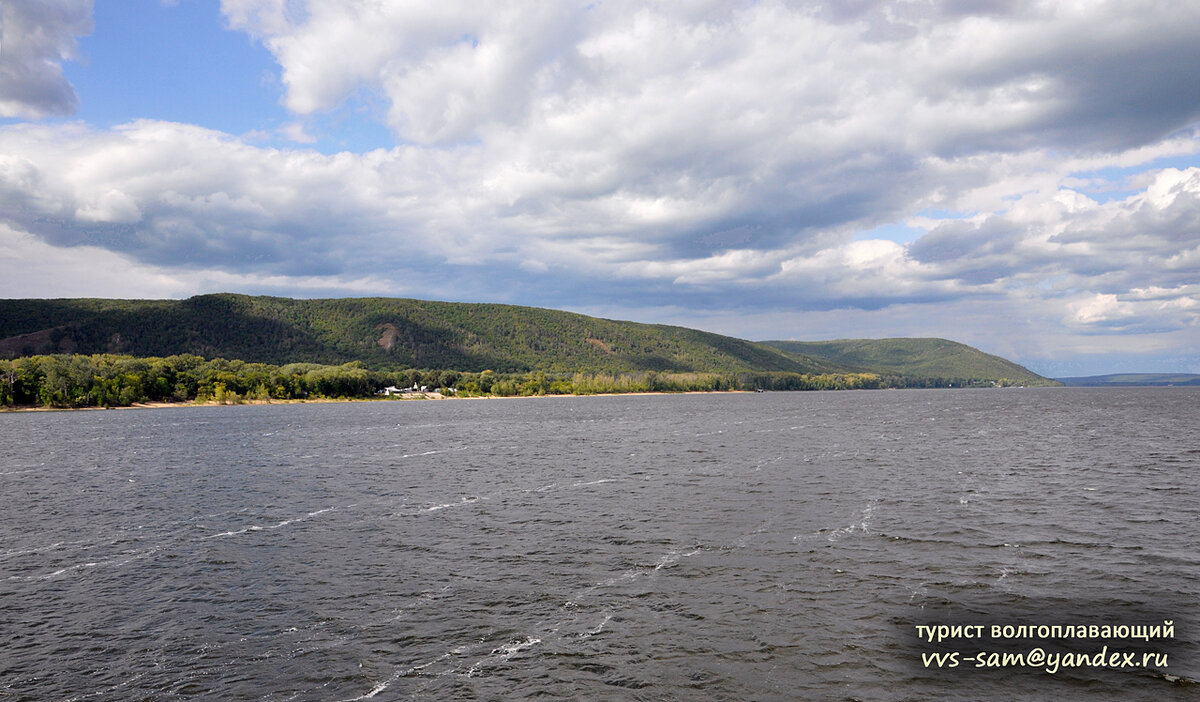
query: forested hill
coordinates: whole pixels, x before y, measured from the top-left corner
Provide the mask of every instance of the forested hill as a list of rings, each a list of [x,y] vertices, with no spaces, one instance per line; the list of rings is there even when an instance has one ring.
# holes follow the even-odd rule
[[[951,378],[1000,381],[1005,379],[1013,384],[1042,385],[1057,385],[1057,382],[1038,375],[1021,366],[998,356],[991,355],[967,345],[939,338],[893,338],[889,339],[857,339],[811,342],[789,341],[765,341],[759,343],[801,357],[817,357],[851,370],[900,375],[908,377]]]
[[[1120,373],[1106,375],[1079,377],[1066,377],[1057,379],[1068,386],[1097,387],[1142,387],[1165,386],[1200,386],[1200,374],[1176,373]]]
[[[191,354],[273,364],[301,362],[339,364],[356,361],[376,370],[415,368],[508,372],[760,372],[825,373],[842,371],[836,363],[779,351],[743,340],[680,327],[605,320],[562,311],[505,305],[456,303],[387,298],[302,300],[214,293],[181,300],[22,299],[0,301],[0,358],[59,353],[155,356]]]

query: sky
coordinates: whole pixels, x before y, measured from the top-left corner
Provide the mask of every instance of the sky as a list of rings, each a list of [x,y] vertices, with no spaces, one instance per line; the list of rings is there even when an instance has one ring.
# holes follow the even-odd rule
[[[1200,373],[1200,4],[1193,1],[849,0],[838,2],[479,2],[356,0],[0,0],[0,297],[180,298],[217,291],[301,297],[390,296],[550,307],[617,319],[683,325],[755,340],[938,336],[964,342],[1054,377],[1135,371]]]

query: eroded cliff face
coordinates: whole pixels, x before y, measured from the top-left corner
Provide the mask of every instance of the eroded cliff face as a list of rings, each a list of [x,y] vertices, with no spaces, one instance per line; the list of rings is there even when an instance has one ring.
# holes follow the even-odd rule
[[[401,334],[394,324],[388,323],[376,325],[375,330],[383,332],[376,343],[385,350],[391,350],[395,345]]]

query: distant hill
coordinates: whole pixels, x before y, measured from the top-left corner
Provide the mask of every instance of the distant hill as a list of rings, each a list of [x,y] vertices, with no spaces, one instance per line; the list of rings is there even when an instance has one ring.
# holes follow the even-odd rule
[[[842,370],[830,361],[780,351],[735,338],[680,327],[607,320],[561,311],[508,305],[455,303],[389,298],[322,299],[310,300],[214,293],[183,300],[22,299],[0,301],[0,358],[57,353],[108,353],[150,356],[185,354],[276,364],[299,362],[333,364],[360,361],[372,369],[437,368],[476,371],[519,372],[541,370],[549,372],[765,372],[828,373]]]
[[[39,299],[0,300],[0,358],[48,354],[122,354],[141,357],[189,354],[279,365],[301,362],[337,365],[357,361],[374,370],[445,369],[472,372],[622,373],[823,374],[872,373],[884,377],[884,386],[936,386],[968,384],[1056,384],[1013,363],[962,344],[941,339],[846,340],[817,342],[775,341],[758,343],[682,327],[618,321],[547,309],[497,304],[456,303],[393,298],[296,299],[221,293],[180,300]]]
[[[1042,377],[1015,363],[960,343],[938,338],[891,338],[887,339],[855,339],[812,342],[790,341],[765,341],[759,343],[799,357],[816,357],[849,369],[904,376],[998,382],[1004,380],[1016,385],[1056,385],[1055,381]]]
[[[1068,386],[1103,387],[1165,386],[1200,386],[1200,374],[1138,373],[1123,373],[1094,376],[1059,378],[1058,380]]]

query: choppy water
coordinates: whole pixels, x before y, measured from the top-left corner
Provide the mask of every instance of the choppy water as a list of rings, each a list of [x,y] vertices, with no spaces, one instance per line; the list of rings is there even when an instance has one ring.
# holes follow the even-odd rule
[[[0,415],[0,700],[254,699],[271,700],[432,699],[1075,699],[1185,699],[1200,693],[1186,679],[1200,677],[1200,653],[1191,621],[1200,591],[1200,390],[1031,389],[980,391],[882,391],[367,403]],[[913,625],[957,621],[1084,624],[1176,622],[1168,668],[1150,670],[923,669]]]

